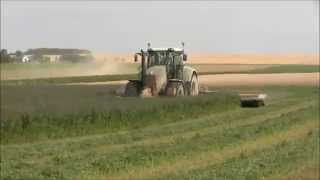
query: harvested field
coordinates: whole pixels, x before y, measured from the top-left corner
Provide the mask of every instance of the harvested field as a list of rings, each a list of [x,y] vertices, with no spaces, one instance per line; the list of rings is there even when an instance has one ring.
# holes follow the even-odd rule
[[[2,65],[1,70],[1,83],[6,85],[43,84],[58,84],[67,83],[71,84],[84,83],[103,83],[107,81],[115,81],[132,79],[136,79],[138,76],[138,64],[121,64],[126,71],[117,71],[117,67],[111,71],[106,70],[103,66],[101,67],[97,64],[88,64],[87,66],[84,64],[50,64],[9,64],[7,65]],[[276,65],[232,64],[192,64],[190,65],[197,69],[199,75],[220,74],[257,74],[280,73],[314,73],[320,71],[320,65]],[[101,75],[88,75],[91,74],[99,74],[103,72],[105,73]],[[79,72],[71,76],[70,72],[75,72]],[[99,66],[99,68],[92,68],[95,66]],[[79,67],[83,68],[82,70],[78,69]],[[104,68],[104,72],[100,70]],[[118,74],[111,74],[116,72]],[[108,67],[112,69],[112,66]]]
[[[100,54],[96,56],[96,61],[89,63],[52,63],[2,64],[1,69],[1,81],[12,80],[23,80],[18,82],[21,83],[24,79],[31,83],[30,79],[37,79],[36,82],[47,83],[52,83],[51,77],[63,82],[63,78],[78,77],[85,77],[79,79],[86,79],[85,76],[89,78],[91,83],[92,82],[96,81],[90,77],[94,75],[105,76],[113,75],[111,76],[133,74],[138,73],[138,69],[139,63],[127,62],[126,60],[129,56],[126,54],[122,56],[121,54],[112,54],[106,55]],[[315,55],[225,55],[195,54],[196,55],[191,55],[189,64],[198,70],[199,74],[214,74],[237,73],[304,73],[319,72],[319,57]],[[107,76],[102,79],[109,79]],[[66,83],[74,83],[69,81]],[[55,81],[54,81],[54,83],[60,83]]]
[[[222,54],[216,54],[194,53],[190,53],[189,58],[189,63],[202,64],[306,64],[319,65],[319,55],[315,54],[263,54],[265,55],[257,54]]]
[[[188,53],[189,57],[188,63],[197,64],[260,64],[264,65],[269,64],[308,64],[319,65],[319,55],[315,54],[225,54],[203,53],[199,53],[191,52]],[[134,63],[133,58],[133,54],[126,53],[95,53],[94,56],[99,61],[110,61],[119,62]]]

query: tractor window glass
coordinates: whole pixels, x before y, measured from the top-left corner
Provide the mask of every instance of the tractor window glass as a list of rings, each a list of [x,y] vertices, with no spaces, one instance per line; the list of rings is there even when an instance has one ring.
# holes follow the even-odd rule
[[[174,59],[175,65],[182,65],[183,63],[182,57],[180,55],[178,56],[174,56]]]
[[[166,54],[163,52],[162,52],[158,55],[160,55],[159,60],[160,58],[160,65],[166,65],[166,60],[167,62],[166,58]]]
[[[156,65],[160,65],[160,58],[158,53],[151,53],[153,54],[149,54],[148,59],[148,67],[150,67]]]
[[[166,62],[164,62],[168,65],[172,65],[173,63],[173,58],[171,54],[167,54],[166,57]]]
[[[153,63],[154,65],[154,56],[150,54],[148,56],[148,67],[152,66]]]

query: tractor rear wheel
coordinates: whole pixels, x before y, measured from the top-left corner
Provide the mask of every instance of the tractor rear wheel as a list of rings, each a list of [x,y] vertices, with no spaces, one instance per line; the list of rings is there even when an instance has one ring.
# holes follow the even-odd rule
[[[131,81],[127,83],[125,91],[125,96],[138,96],[139,94],[139,84],[135,82],[131,82]]]
[[[182,83],[180,82],[169,82],[166,89],[166,95],[169,96],[184,96],[185,94],[184,87]]]
[[[191,80],[190,90],[189,91],[191,96],[197,96],[199,93],[199,88],[198,79],[196,75],[194,73]]]

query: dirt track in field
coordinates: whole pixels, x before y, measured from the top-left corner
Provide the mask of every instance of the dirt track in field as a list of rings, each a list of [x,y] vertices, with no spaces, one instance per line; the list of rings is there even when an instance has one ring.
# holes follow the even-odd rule
[[[98,82],[88,82],[72,83],[67,83],[67,85],[118,85],[125,84],[129,81],[125,80],[121,80],[119,81],[114,81]]]
[[[250,86],[276,85],[319,85],[319,79],[320,73],[281,73],[279,74],[234,74],[212,75],[203,75],[199,77],[199,83],[203,85],[214,86],[239,86],[243,85]]]

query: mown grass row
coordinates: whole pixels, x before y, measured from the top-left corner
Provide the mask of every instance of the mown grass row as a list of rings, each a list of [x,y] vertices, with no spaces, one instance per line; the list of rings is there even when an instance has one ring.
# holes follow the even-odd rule
[[[236,94],[228,93],[219,93],[219,94],[196,97],[188,97],[175,99],[165,98],[146,100],[138,98],[130,98],[137,103],[134,107],[124,109],[120,106],[106,110],[102,109],[97,110],[93,109],[83,112],[68,113],[63,115],[48,113],[34,113],[30,114],[26,113],[22,114],[14,119],[1,120],[1,144],[33,142],[41,140],[62,138],[76,136],[112,132],[129,129],[137,129],[155,124],[162,124],[184,120],[186,118],[194,118],[203,113],[215,113],[239,107],[239,98]],[[139,106],[147,106],[147,108],[139,108]],[[148,101],[153,101],[148,105]]]
[[[86,137],[72,138],[63,140],[42,142],[34,144],[23,144],[5,145],[2,154],[5,154],[4,162],[9,163],[5,165],[14,172],[11,173],[17,174],[22,173],[22,175],[28,174],[33,169],[38,169],[47,173],[59,174],[63,173],[68,173],[66,176],[72,177],[75,171],[84,170],[83,168],[87,168],[93,164],[101,158],[111,159],[116,160],[111,156],[120,156],[114,163],[119,164],[125,159],[136,159],[131,156],[137,156],[143,160],[144,154],[140,153],[151,153],[153,161],[158,160],[154,151],[163,151],[165,148],[166,154],[170,154],[172,149],[172,154],[179,155],[180,151],[175,151],[174,144],[189,143],[205,147],[206,143],[210,144],[210,139],[218,139],[215,143],[220,143],[219,138],[222,138],[229,136],[231,132],[240,133],[243,131],[247,132],[244,128],[248,129],[265,122],[271,122],[275,125],[281,118],[294,115],[294,113],[303,113],[306,108],[310,108],[316,102],[303,103],[288,105],[285,109],[281,103],[276,107],[261,108],[259,112],[245,108],[242,113],[235,113],[230,117],[230,113],[237,112],[237,110],[221,113],[216,116],[210,116],[206,118],[200,118],[192,120],[180,121],[161,126],[149,127],[138,130],[125,132],[118,132],[111,134],[98,135]],[[13,170],[17,166],[22,166],[27,168],[26,172],[20,172],[20,169]],[[51,172],[51,169],[58,169],[54,166],[64,166],[61,170]],[[123,169],[115,165],[108,168],[112,173],[112,167],[119,169]],[[182,152],[182,154],[190,153],[189,149]],[[200,144],[193,142],[199,140],[204,142]],[[233,137],[242,139],[242,136],[237,135]],[[229,133],[223,133],[223,136],[219,135],[224,131],[229,131]],[[65,172],[63,169],[71,169],[70,172]],[[196,148],[190,148],[191,152]],[[47,164],[53,165],[48,168]],[[91,170],[96,172],[95,167]],[[273,111],[278,107],[278,111]],[[226,143],[221,143],[222,147]],[[33,176],[42,176],[38,174]],[[130,155],[132,151],[133,155]],[[110,163],[109,161],[104,163]],[[146,151],[143,150],[150,149]]]
[[[49,153],[45,150],[38,154],[41,150],[49,148],[47,143],[27,146],[21,145],[9,145],[3,146],[2,153],[6,155],[2,163],[3,177],[20,178],[18,177],[31,178],[41,178],[45,179],[50,178],[66,179],[103,178],[128,177],[127,175],[138,173],[148,176],[146,172],[159,171],[164,177],[177,177],[169,173],[166,176],[164,167],[170,167],[170,164],[178,164],[174,170],[180,171],[184,161],[191,162],[202,153],[223,152],[225,148],[232,148],[236,149],[240,146],[242,142],[254,141],[269,136],[273,136],[277,137],[277,133],[289,131],[296,132],[295,129],[306,126],[305,124],[316,123],[315,114],[318,108],[316,102],[311,105],[306,104],[286,113],[286,107],[282,107],[283,113],[275,117],[263,116],[268,111],[262,111],[262,117],[258,117],[254,110],[246,111],[248,119],[239,118],[242,115],[231,117],[226,114],[221,116],[222,121],[212,120],[220,123],[207,126],[212,130],[195,132],[190,136],[186,136],[191,131],[187,131],[171,138],[167,136],[167,141],[158,141],[164,136],[160,136],[151,137],[152,141],[136,144],[135,141],[143,141],[149,136],[141,137],[141,139],[133,139],[133,141],[122,141],[121,135],[116,143],[105,142],[98,140],[98,144],[80,141],[69,141],[68,145],[58,151]],[[238,125],[234,126],[228,121],[223,121],[230,118],[234,118],[234,122],[239,121]],[[132,146],[120,146],[116,149],[112,148],[124,143]],[[175,123],[183,126],[183,120]],[[56,150],[62,147],[55,144]],[[141,129],[139,133],[144,134],[144,129]],[[197,120],[194,120],[193,125],[197,125]],[[179,129],[179,125],[172,130]],[[95,137],[90,140],[95,142]],[[225,157],[227,161],[230,157]]]
[[[299,167],[291,166],[291,168],[287,168],[283,171],[275,175],[271,175],[264,179],[269,180],[276,180],[281,179],[285,180],[300,179],[319,179],[320,177],[320,171],[319,173],[320,166],[320,162],[316,159],[314,158],[310,160],[308,159],[301,160],[299,163],[295,164]],[[319,154],[315,153],[313,153],[314,155],[314,157],[319,157]],[[317,146],[318,151],[315,152],[320,152],[319,146],[318,148]],[[314,144],[316,144],[315,141]]]
[[[249,109],[231,109],[221,113],[203,116],[195,119],[188,119],[158,126],[151,126],[141,129],[126,131],[115,132],[111,134],[102,134],[91,136],[76,138],[63,139],[59,140],[42,142],[30,144],[8,145],[6,149],[11,152],[15,152],[17,146],[22,147],[27,151],[31,152],[34,148],[42,150],[35,152],[42,156],[46,156],[50,154],[60,153],[70,151],[87,151],[92,148],[107,149],[111,151],[118,148],[122,148],[141,144],[168,143],[174,138],[183,136],[185,138],[189,138],[200,133],[202,134],[226,128],[234,128],[240,126],[260,123],[273,118],[279,118],[293,111],[300,111],[307,107],[312,107],[315,101],[299,103],[294,102],[288,103],[285,109],[283,109],[283,103],[280,103],[267,108],[263,108],[253,111]],[[248,118],[248,112],[250,115]],[[243,119],[240,122],[239,119]]]
[[[227,152],[226,148],[231,147],[237,149],[236,147],[241,145],[241,142],[249,142],[280,131],[284,131],[296,126],[303,126],[309,120],[299,119],[308,114],[305,112],[303,116],[297,117],[297,119],[292,119],[293,114],[280,118],[276,118],[268,120],[262,123],[241,126],[234,128],[227,128],[207,134],[195,134],[191,139],[182,137],[176,139],[176,141],[168,145],[151,146],[150,149],[145,147],[137,147],[137,151],[131,148],[121,157],[112,156],[112,162],[108,157],[101,159],[102,158],[96,159],[102,167],[99,173],[113,174],[111,176],[106,175],[107,178],[128,178],[132,176],[136,178],[144,178],[151,179],[156,176],[171,172],[176,172],[180,170],[185,170],[189,168],[193,169],[192,163],[199,167],[211,162],[209,157],[219,156],[219,152]],[[125,163],[121,163],[121,167],[117,168],[119,162],[125,158]],[[212,158],[213,163],[218,159]],[[278,122],[283,119],[285,121],[281,123]]]
[[[121,130],[130,130],[155,125],[153,126],[189,119],[189,120],[211,114],[216,114],[220,112],[225,112],[229,110],[240,109],[239,100],[236,93],[230,93],[222,91],[215,94],[196,97],[172,98],[149,98],[145,99],[137,98],[117,98],[109,95],[110,87],[102,86],[24,86],[22,87],[3,87],[4,92],[2,92],[1,135],[2,144],[15,143],[32,142],[69,137],[103,133]],[[303,88],[291,87],[284,87],[280,88],[272,88],[266,91],[270,97],[267,101],[274,99],[277,101],[281,99],[277,98],[277,91],[284,92],[289,95],[279,107],[296,103],[302,98],[307,98],[306,102],[313,99],[313,96],[318,92],[316,88],[308,87]],[[174,130],[175,134],[180,131],[204,127],[206,123],[198,122],[198,125],[186,126]],[[164,133],[163,128],[157,127],[149,131],[155,135]],[[263,107],[256,112],[267,111]],[[168,124],[166,131],[171,134],[170,129]],[[246,118],[245,111],[240,118]],[[234,117],[235,111],[229,114]],[[269,107],[276,109],[278,105]],[[151,135],[146,133],[145,136]],[[142,138],[137,136],[137,139]]]
[[[251,154],[242,153],[240,156],[231,158],[220,164],[210,165],[204,168],[201,168],[186,172],[177,172],[163,176],[158,179],[233,179],[242,180],[255,179],[273,179],[279,174],[283,174],[281,179],[285,179],[287,173],[294,172],[302,166],[312,163],[315,167],[312,168],[319,168],[317,157],[319,157],[319,144],[317,143],[319,140],[319,130],[314,130],[309,132],[307,136],[301,139],[284,141],[272,147],[260,151],[256,151]],[[311,179],[315,179],[319,178],[316,173],[315,176],[310,177]],[[302,173],[301,178],[303,179],[304,175]]]
[[[50,87],[46,88],[37,87],[29,89],[27,87],[22,89],[16,88],[8,90],[12,93],[6,93],[2,100],[6,103],[2,108],[1,129],[1,139],[3,144],[11,143],[34,142],[41,140],[96,134],[126,130],[138,129],[144,127],[169,123],[182,120],[186,123],[194,121],[185,121],[185,119],[192,119],[211,114],[215,115],[215,119],[219,118],[216,114],[220,112],[226,112],[229,110],[240,109],[239,100],[236,94],[224,92],[204,96],[179,98],[153,98],[149,99],[133,98],[115,98],[101,96],[95,97],[95,94],[101,91],[105,91],[105,87],[93,88],[73,87],[75,88],[54,88]],[[267,108],[261,108],[254,112],[257,114],[268,111],[274,111],[278,108],[299,102],[308,102],[315,99],[319,91],[317,87],[294,87],[288,88],[285,87],[281,88],[272,88],[266,92],[270,95],[266,104],[282,101]],[[210,118],[191,126],[186,124],[182,127],[174,130],[174,133],[205,127]],[[165,133],[168,134],[172,133],[170,126],[172,125],[168,125],[163,128],[156,127],[150,130],[144,136],[150,136],[150,133],[156,135]],[[288,94],[284,97],[280,96],[274,91],[282,91]],[[240,118],[246,118],[246,111],[242,111]],[[232,111],[229,116],[235,116],[237,112]],[[210,123],[219,123],[214,121],[210,121]],[[142,138],[137,135],[137,139]]]

